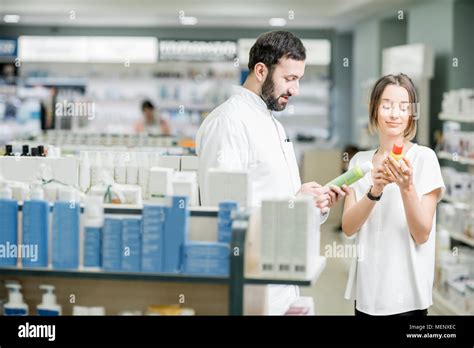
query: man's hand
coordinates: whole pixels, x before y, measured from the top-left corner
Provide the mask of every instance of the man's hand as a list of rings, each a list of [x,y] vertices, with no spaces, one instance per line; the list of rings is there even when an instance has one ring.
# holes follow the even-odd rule
[[[340,189],[338,186],[334,185],[330,185],[329,188],[330,189],[328,193],[329,197],[329,207],[331,208],[347,195],[349,195],[351,191],[347,185],[343,185]]]
[[[315,182],[309,182],[302,185],[300,189],[297,193],[297,195],[304,194],[313,196],[315,200],[315,206],[320,209],[321,213],[327,213],[329,210],[329,187],[323,187],[319,184]]]

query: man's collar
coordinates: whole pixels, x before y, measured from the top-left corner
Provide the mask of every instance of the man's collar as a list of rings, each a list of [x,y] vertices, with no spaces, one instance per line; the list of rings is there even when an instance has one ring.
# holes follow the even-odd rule
[[[265,113],[271,115],[271,112],[267,107],[265,103],[260,96],[255,93],[252,91],[242,86],[238,86],[234,85],[236,86],[232,86],[232,89],[233,95],[237,95],[241,96],[246,99],[249,103],[255,106],[260,110]]]

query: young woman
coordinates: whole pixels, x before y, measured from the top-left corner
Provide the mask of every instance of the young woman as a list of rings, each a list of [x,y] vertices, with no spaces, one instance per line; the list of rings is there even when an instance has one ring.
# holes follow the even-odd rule
[[[374,169],[351,187],[351,193],[346,196],[342,221],[343,232],[348,236],[356,235],[355,240],[358,245],[359,257],[353,260],[346,291],[346,298],[354,298],[356,302],[355,315],[426,315],[428,307],[432,304],[432,291],[434,274],[435,250],[435,216],[436,206],[444,191],[444,184],[436,155],[432,149],[411,142],[416,132],[416,121],[414,113],[417,101],[416,90],[410,78],[404,74],[384,76],[377,81],[371,93],[369,109],[371,129],[378,129],[379,145],[377,149],[357,153],[350,162],[349,168],[371,161]],[[394,144],[403,145],[403,158],[399,163],[389,156]]]

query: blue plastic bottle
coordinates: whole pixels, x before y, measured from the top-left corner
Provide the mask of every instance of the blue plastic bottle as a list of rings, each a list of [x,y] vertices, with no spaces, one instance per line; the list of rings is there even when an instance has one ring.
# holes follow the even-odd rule
[[[171,273],[179,273],[182,269],[183,255],[182,255],[184,243],[188,233],[189,216],[190,214],[188,206],[188,197],[184,196],[170,196],[166,210],[166,215],[164,227],[164,272]]]
[[[109,271],[121,271],[122,251],[122,220],[119,218],[106,218],[104,222],[102,245],[102,269]]]
[[[48,267],[48,250],[49,210],[49,203],[43,199],[43,193],[41,189],[36,189],[31,197],[32,199],[23,203],[23,219],[22,223],[23,241],[23,249],[26,255],[22,255],[22,263],[24,267]]]
[[[83,266],[89,268],[100,268],[102,264],[101,261],[102,236],[103,218],[103,214],[102,199],[95,197],[88,197],[85,202],[84,217],[84,251]]]
[[[0,265],[5,266],[16,266],[17,262],[17,241],[18,209],[17,201],[11,199],[11,191],[8,187],[1,191],[0,200],[0,226],[1,230],[0,237],[0,246],[3,250],[3,252],[0,256]]]
[[[79,202],[61,202],[59,201],[54,204],[53,211],[53,243],[52,248],[53,268],[58,269],[77,269],[79,266],[79,244],[80,222],[80,206]]]
[[[224,243],[230,243],[232,234],[232,215],[233,211],[238,210],[239,206],[238,202],[234,201],[223,201],[219,203],[218,220],[218,241]]]
[[[139,272],[141,267],[141,219],[125,218],[122,222],[122,242],[121,246],[122,250],[122,259],[121,266],[123,271],[134,272]]]
[[[164,256],[163,247],[164,249],[164,233],[165,213],[166,209],[164,206],[156,205],[145,205],[143,209],[143,215],[141,229],[142,229],[141,242],[141,272],[158,273],[163,272]]]

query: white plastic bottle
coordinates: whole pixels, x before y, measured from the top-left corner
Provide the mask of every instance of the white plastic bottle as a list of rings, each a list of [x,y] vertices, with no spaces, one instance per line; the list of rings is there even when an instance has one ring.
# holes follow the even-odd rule
[[[54,291],[55,287],[51,285],[40,285],[39,288],[44,291],[42,299],[42,303],[37,306],[37,314],[40,316],[58,316],[62,314],[62,310],[60,305],[56,301],[56,296],[53,291]]]
[[[9,292],[9,300],[4,306],[4,316],[24,316],[28,315],[28,306],[23,300],[23,296],[21,292],[20,293],[21,286],[20,284],[12,283],[5,285]]]
[[[133,153],[130,153],[130,160],[127,164],[127,172],[126,183],[128,184],[137,185],[138,183],[138,168],[135,153],[131,152]]]
[[[91,185],[91,167],[88,153],[86,152],[81,152],[81,157],[79,167],[79,183],[80,189],[84,192],[88,190]]]
[[[138,178],[138,183],[142,190],[142,195],[144,199],[148,199],[148,190],[149,170],[150,168],[147,154],[145,153],[141,153],[141,155],[139,159]]]
[[[98,183],[101,179],[101,172],[102,168],[100,158],[100,153],[98,152],[94,152],[93,154],[92,152],[91,171],[91,186],[97,185]]]
[[[126,184],[126,174],[125,157],[125,153],[118,153],[116,157],[116,161],[114,173],[114,179],[117,184]]]
[[[450,233],[446,230],[441,228],[438,232],[437,239],[437,245],[438,249],[437,251],[440,255],[444,253],[450,253],[451,249],[451,237]]]
[[[76,201],[75,196],[76,196],[73,188],[72,187],[64,186],[65,187],[60,187],[58,190],[58,196],[57,200],[63,202],[74,202]]]
[[[0,190],[0,198],[3,199],[12,199],[13,195],[11,188],[6,184],[4,184],[4,185]]]
[[[105,153],[104,154],[104,159],[103,164],[104,162],[103,169],[104,174],[105,172],[106,177],[112,180],[114,180],[114,157],[112,152],[107,152]]]
[[[36,184],[32,186],[30,193],[30,199],[33,200],[44,200],[45,194],[44,195],[44,191],[41,186],[42,185]]]
[[[91,268],[96,269],[100,269],[101,265],[101,238],[102,234],[101,232],[104,222],[104,215],[101,197],[91,196],[90,197],[86,197],[84,207],[84,214],[83,259],[83,267],[89,269]]]

